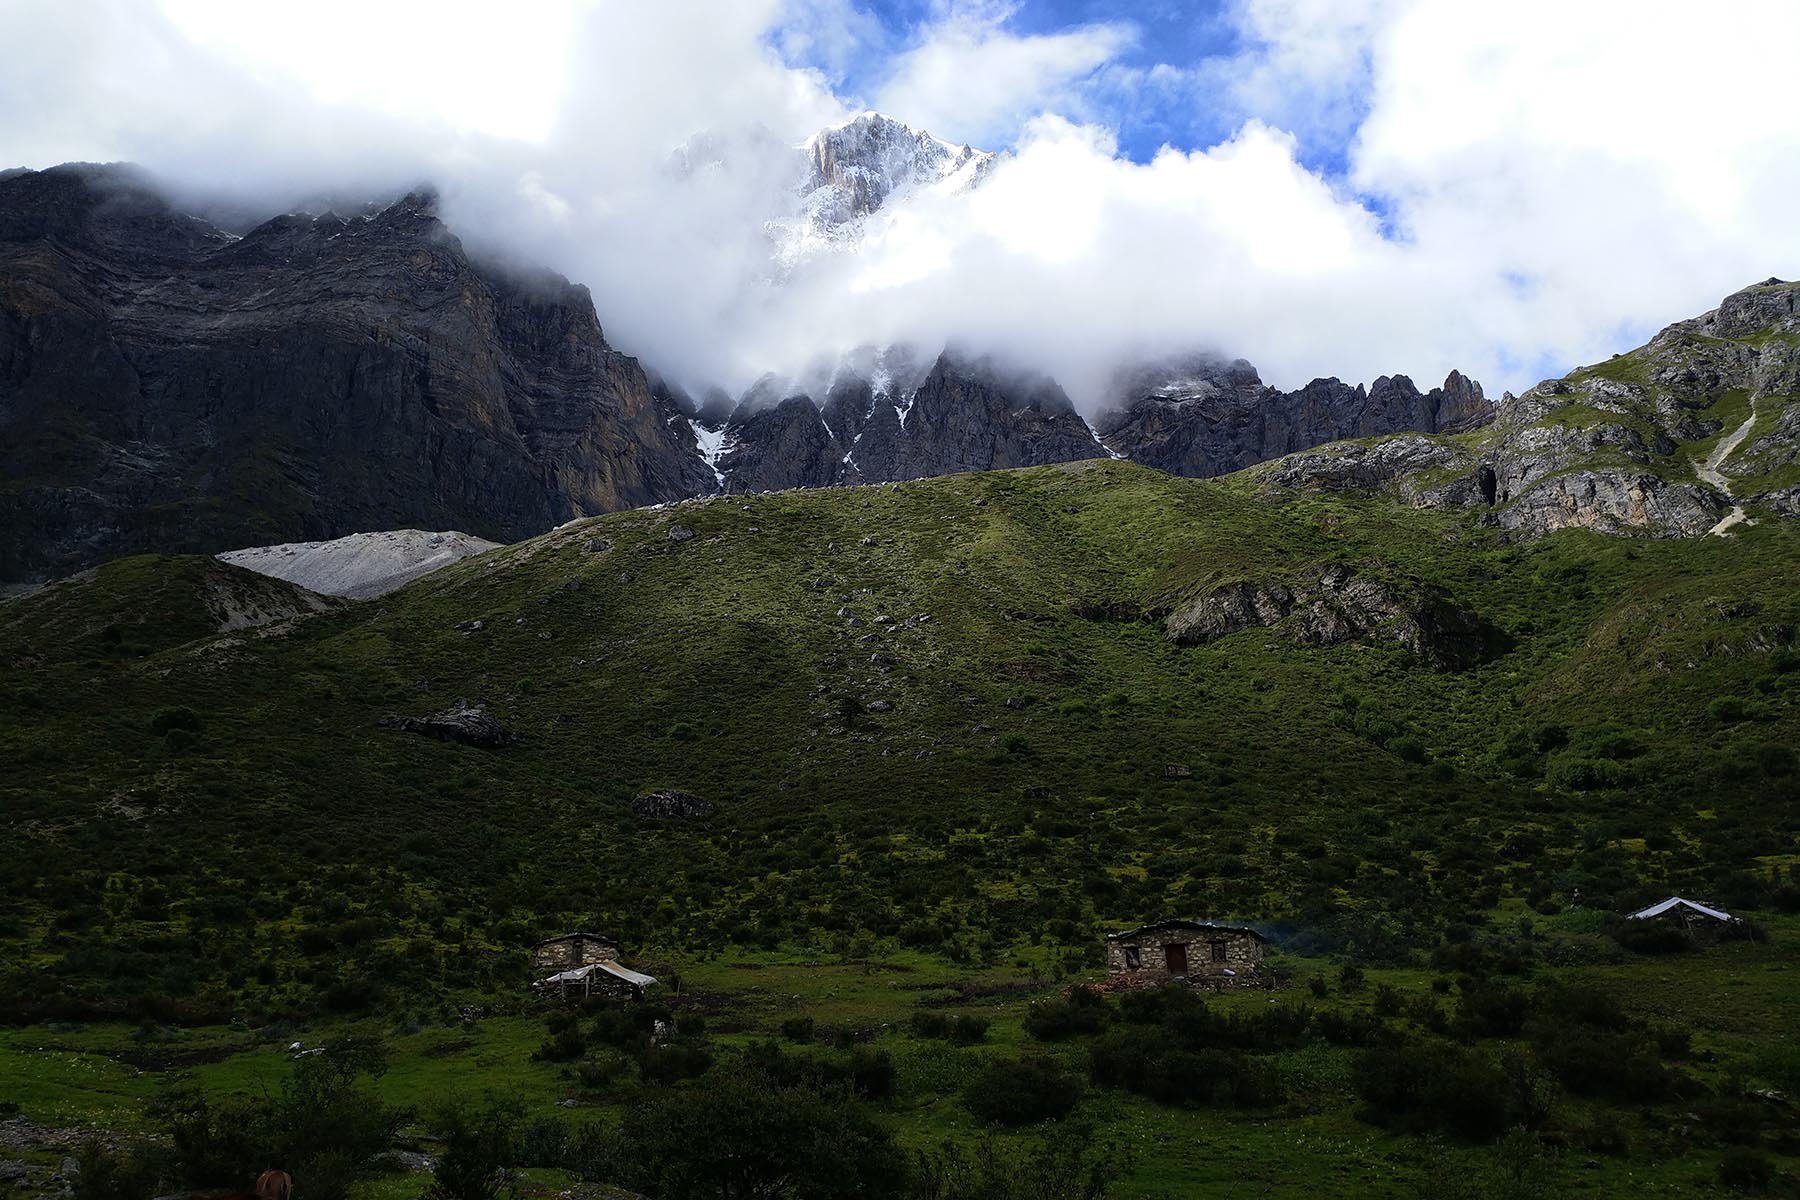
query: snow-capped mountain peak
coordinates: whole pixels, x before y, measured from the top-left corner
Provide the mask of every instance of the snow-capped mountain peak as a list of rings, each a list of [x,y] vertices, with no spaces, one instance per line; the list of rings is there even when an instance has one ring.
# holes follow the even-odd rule
[[[811,224],[822,231],[848,224],[881,209],[891,197],[901,198],[917,188],[940,188],[958,192],[979,183],[997,158],[995,154],[949,143],[875,111],[864,111],[844,122],[813,135],[801,146],[812,170],[801,189],[805,214]]]
[[[669,155],[669,173],[704,188],[714,186],[720,178],[731,180],[753,204],[766,205],[761,223],[771,255],[759,282],[778,285],[814,259],[854,253],[876,239],[916,201],[955,198],[982,184],[1002,155],[945,141],[878,112],[866,109],[793,145],[761,125],[736,130],[700,132]]]

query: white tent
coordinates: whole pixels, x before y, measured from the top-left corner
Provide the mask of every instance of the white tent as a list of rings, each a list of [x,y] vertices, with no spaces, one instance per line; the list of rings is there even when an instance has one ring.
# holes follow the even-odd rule
[[[1699,915],[1722,922],[1733,923],[1738,919],[1725,912],[1676,896],[1627,915],[1629,919],[1647,919],[1659,917],[1672,912],[1679,916]]]
[[[561,972],[539,981],[537,986],[541,988],[558,987],[568,988],[579,985],[585,993],[592,990],[595,973],[599,972],[640,990],[657,983],[655,978],[632,970],[612,961],[601,961]]]

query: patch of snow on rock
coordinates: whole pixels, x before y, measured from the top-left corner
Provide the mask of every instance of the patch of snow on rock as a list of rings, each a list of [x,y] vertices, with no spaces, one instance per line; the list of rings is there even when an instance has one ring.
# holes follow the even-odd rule
[[[726,425],[711,427],[691,419],[689,423],[694,436],[697,447],[706,465],[714,476],[720,492],[724,490],[726,477],[719,465],[722,460],[735,446],[737,438],[729,435]]]

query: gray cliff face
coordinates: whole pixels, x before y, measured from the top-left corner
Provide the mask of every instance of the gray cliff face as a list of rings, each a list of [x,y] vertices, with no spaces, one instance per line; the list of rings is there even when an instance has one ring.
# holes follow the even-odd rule
[[[237,238],[174,210],[125,168],[64,167],[0,180],[0,555],[0,577],[38,579],[139,550],[206,551],[407,526],[463,528],[502,540],[518,539],[577,515],[689,496],[710,483],[685,422],[651,388],[637,362],[607,347],[587,291],[549,273],[517,274],[473,263],[435,216],[430,195],[413,195],[369,216],[280,216]]]
[[[1196,359],[1143,370],[1124,380],[1118,389],[1124,402],[1099,420],[1099,434],[1108,447],[1126,458],[1178,474],[1203,477],[1226,473],[1328,442],[1400,432],[1453,433],[1481,427],[1493,419],[1493,410],[1476,383],[1453,371],[1442,387],[1422,394],[1407,376],[1380,377],[1368,388],[1350,386],[1334,378],[1315,380],[1297,391],[1284,393],[1264,385],[1249,362]]]
[[[1044,377],[1010,377],[989,363],[966,360],[947,354],[940,357],[906,409],[898,457],[892,467],[873,465],[867,469],[889,478],[907,478],[1009,467],[1039,465],[1106,456],[1060,386]]]
[[[1405,376],[1381,377],[1367,390],[1326,378],[1289,394],[1264,385],[1250,363],[1202,359],[1141,369],[1126,376],[1118,389],[1130,402],[1089,425],[1055,381],[1032,373],[1002,370],[989,361],[945,352],[916,383],[885,379],[879,384],[853,373],[836,380],[819,404],[816,423],[794,405],[806,393],[769,378],[750,390],[721,430],[733,450],[721,464],[732,492],[894,481],[968,471],[1024,467],[1102,457],[1124,458],[1174,473],[1202,477],[1224,474],[1327,441],[1412,430],[1455,433],[1484,425],[1494,413],[1477,384],[1454,372],[1444,387],[1421,394]],[[772,416],[778,393],[782,412]]]
[[[805,395],[792,395],[770,406],[759,407],[754,399],[747,399],[726,427],[732,447],[720,460],[719,469],[727,475],[727,491],[740,493],[782,490],[791,487],[825,487],[841,483],[841,454],[813,401]]]
[[[1291,456],[1268,468],[1264,478],[1279,486],[1347,490],[1391,489],[1418,506],[1479,509],[1491,523],[1529,538],[1572,527],[1625,536],[1677,537],[1728,531],[1758,514],[1794,515],[1793,493],[1800,466],[1800,286],[1771,279],[1726,298],[1715,312],[1664,329],[1647,346],[1503,399],[1493,426],[1478,440],[1391,439],[1373,444],[1334,446]]]
[[[765,379],[747,393],[722,429],[727,450],[718,462],[730,493],[896,481],[962,472],[1059,463],[1108,455],[1059,386],[1044,377],[1003,371],[989,362],[943,353],[914,387],[888,384],[878,389],[870,380],[849,376],[832,385],[821,406],[805,393],[791,393],[780,379]]]
[[[209,552],[399,528],[457,528],[494,541],[523,538],[579,515],[706,494],[861,484],[1115,456],[1191,476],[1219,475],[1335,439],[1416,430],[1431,434],[1479,427],[1493,413],[1477,386],[1457,374],[1426,394],[1399,375],[1354,388],[1329,378],[1288,394],[1266,387],[1248,363],[1199,358],[1144,367],[1121,378],[1116,409],[1091,428],[1053,379],[957,351],[919,360],[903,349],[862,356],[827,385],[764,380],[735,402],[718,390],[690,397],[607,346],[586,290],[548,272],[519,272],[470,259],[423,193],[357,216],[285,214],[238,237],[175,209],[130,168],[73,166],[0,176],[0,580],[39,580],[141,550]],[[970,186],[989,159],[877,120],[858,120],[814,144],[819,189],[871,187],[863,206],[899,186]],[[1721,320],[1760,321],[1762,300]]]

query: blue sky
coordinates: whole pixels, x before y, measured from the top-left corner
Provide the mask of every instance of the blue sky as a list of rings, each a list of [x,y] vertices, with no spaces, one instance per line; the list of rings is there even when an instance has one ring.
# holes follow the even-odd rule
[[[854,51],[825,54],[812,47],[789,57],[790,64],[821,69],[842,96],[874,105],[907,53],[941,34],[945,26],[960,20],[1020,39],[1052,38],[1102,28],[1123,32],[1103,64],[1070,79],[1058,99],[1073,104],[1080,119],[1103,125],[1116,133],[1120,155],[1137,162],[1148,162],[1164,144],[1183,150],[1203,149],[1228,139],[1247,118],[1263,118],[1297,136],[1299,160],[1309,168],[1339,178],[1347,169],[1347,144],[1352,125],[1342,120],[1312,121],[1305,96],[1278,95],[1273,104],[1260,104],[1231,85],[1239,79],[1240,56],[1252,56],[1262,47],[1227,0],[1026,0],[1016,3],[974,2],[950,3],[945,0],[855,0],[855,10],[863,19],[854,30]],[[983,140],[985,149],[1009,149],[1019,130],[996,128]],[[1359,79],[1342,79],[1354,112],[1361,113]],[[908,112],[889,114],[909,121]]]

